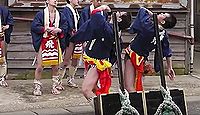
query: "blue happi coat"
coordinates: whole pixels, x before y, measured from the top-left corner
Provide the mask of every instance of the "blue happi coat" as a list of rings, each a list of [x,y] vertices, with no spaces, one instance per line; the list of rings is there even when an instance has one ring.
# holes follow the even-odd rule
[[[80,14],[79,25],[79,26],[83,25],[86,21],[90,19],[90,11],[91,13],[90,9],[90,5],[88,5],[82,9]]]
[[[13,22],[14,24],[13,18],[9,10],[3,6],[0,6],[0,10],[1,20],[2,25],[9,25],[9,27],[6,31],[5,29],[5,39],[6,43],[10,43],[10,37],[13,30],[13,24],[14,26]]]
[[[41,41],[43,37],[44,31],[43,32],[44,26],[44,10],[40,11],[36,14],[36,15],[32,23],[31,28],[31,32],[33,44],[35,51],[38,52],[41,44]],[[59,12],[60,14],[59,28],[61,29],[64,34],[64,38],[60,39],[59,38],[60,44],[62,50],[63,52],[66,47],[66,43],[65,41],[66,33],[67,33],[69,29],[69,25],[66,18],[63,14]]]
[[[107,22],[105,16],[102,15],[101,12],[96,12],[96,13],[91,15],[91,18],[84,23],[79,29],[76,34],[72,37],[71,36],[70,42],[76,43],[88,41],[85,51],[86,54],[90,57],[97,59],[106,59],[111,58],[110,54],[114,47],[114,36],[113,29],[111,24]]]
[[[71,32],[74,28],[75,30],[75,25],[74,18],[73,14],[69,7],[68,8],[67,6],[63,8],[62,12],[66,18],[69,25],[68,28],[69,26],[69,30],[66,34],[65,40],[66,44],[67,47],[69,44],[69,39],[71,36]]]
[[[153,49],[157,49],[156,46],[156,41],[154,29],[154,23],[152,17],[145,8],[140,8],[137,15],[135,20],[131,25],[131,26],[129,30],[130,33],[137,33],[136,37],[134,39],[131,43],[130,46],[132,50],[138,54],[138,55],[143,56],[146,58],[149,56],[149,51],[150,53]],[[163,57],[168,57],[172,56],[172,51],[169,47],[169,43],[168,39],[169,37],[166,31],[167,30],[160,30],[159,34],[160,34],[161,37],[161,33],[163,37],[161,41],[163,53]],[[159,66],[157,61],[158,61],[157,56],[155,56],[154,59],[154,67],[156,72],[160,71],[159,70]],[[157,52],[156,50],[155,52]]]

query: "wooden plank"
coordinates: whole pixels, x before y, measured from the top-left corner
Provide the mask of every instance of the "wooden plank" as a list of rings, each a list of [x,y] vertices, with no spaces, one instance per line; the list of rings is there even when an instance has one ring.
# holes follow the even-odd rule
[[[33,68],[32,69],[36,67],[34,66],[32,66],[32,62],[34,61],[31,60],[27,61],[23,60],[17,61],[19,60],[8,60],[8,68],[14,69],[18,68],[21,69],[19,68],[23,69],[22,68],[29,69]]]
[[[8,49],[8,53],[9,51],[12,52],[34,52],[34,50],[33,45],[29,44],[9,44]]]
[[[31,36],[23,35],[25,36],[12,36],[11,39],[11,43],[9,44],[32,44],[32,40]]]
[[[34,59],[35,55],[35,53],[31,52],[8,52],[7,54],[7,58],[10,59],[14,60],[15,59]]]

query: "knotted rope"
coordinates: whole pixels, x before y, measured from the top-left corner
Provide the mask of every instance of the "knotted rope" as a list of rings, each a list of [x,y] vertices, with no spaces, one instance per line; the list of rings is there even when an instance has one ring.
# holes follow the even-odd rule
[[[130,105],[129,94],[126,89],[124,92],[124,95],[121,90],[119,90],[121,105],[122,105],[121,110],[116,113],[115,115],[140,115],[138,111],[133,107]]]
[[[178,106],[176,105],[172,99],[171,95],[170,97],[170,92],[168,88],[164,89],[165,88],[161,86],[161,92],[163,96],[164,100],[162,104],[160,104],[155,114],[153,115],[182,115],[182,113]]]

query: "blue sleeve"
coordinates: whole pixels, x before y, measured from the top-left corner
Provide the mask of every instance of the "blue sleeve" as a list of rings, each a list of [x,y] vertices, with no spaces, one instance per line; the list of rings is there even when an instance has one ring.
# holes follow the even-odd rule
[[[67,19],[62,12],[61,14],[60,12],[60,18],[61,16],[60,20],[59,27],[62,31],[64,34],[64,38],[58,40],[60,40],[60,43],[62,51],[64,51],[64,50],[68,44],[69,43],[67,39],[70,39],[66,37],[68,37],[69,29],[69,25],[67,21]]]
[[[59,28],[63,31],[61,32],[67,33],[69,31],[70,27],[66,17],[65,17],[63,13],[60,13],[60,18],[61,16],[60,21]]]
[[[14,23],[13,17],[10,12],[9,10],[8,12],[6,24],[11,25],[15,24]]]
[[[105,27],[104,31],[104,37],[105,35],[107,39],[111,40],[111,42],[115,42],[112,40],[114,40],[114,36],[113,27],[111,24],[106,22],[105,25],[104,29]]]
[[[79,27],[85,23],[90,17],[90,14],[89,9],[90,8],[86,7],[81,11],[79,22]]]
[[[104,36],[109,37],[107,38],[111,37],[111,33],[113,33],[110,25],[107,24],[109,23],[106,23],[104,15],[103,17],[100,12],[96,12],[98,13],[92,15],[91,18],[82,25],[77,32],[70,40],[70,41],[75,43],[79,42],[83,42],[88,41],[94,38],[96,37],[94,36]],[[98,32],[98,34],[94,34],[96,33]]]
[[[5,29],[5,40],[7,44],[10,43],[10,37],[13,30],[13,27],[14,23],[13,25],[14,21],[13,18],[9,10],[5,9],[6,10],[8,11],[6,13],[8,14],[5,14],[6,18],[6,23],[5,21],[6,25],[9,25],[9,27],[6,31]]]
[[[154,31],[153,27],[154,29],[154,25],[152,19],[152,17],[151,16],[145,8],[140,8],[134,21],[134,23],[133,21],[129,29],[129,33],[131,33],[142,32],[143,30],[144,29],[152,32]]]
[[[44,28],[43,24],[44,25],[43,19],[43,15],[42,11],[41,11],[37,13],[31,25],[31,31],[38,34],[43,34],[44,32],[43,33],[44,29],[43,31]]]
[[[169,37],[166,33],[165,36],[162,41],[161,43],[162,43],[163,57],[171,57],[172,55],[172,51],[169,46]]]
[[[171,57],[172,55],[172,51],[169,46],[169,43],[168,38],[169,38],[167,34],[165,34],[165,36],[161,42],[163,54],[163,57]],[[160,65],[158,59],[159,61],[158,56],[157,47],[155,51],[154,62],[154,66],[155,72],[159,72],[160,70]]]
[[[70,38],[70,42],[76,43],[80,43],[81,42],[82,43],[86,41],[90,41],[88,40],[92,39],[92,35],[93,31],[91,28],[90,20],[89,20],[85,22],[78,30],[75,35]]]
[[[68,7],[65,7],[62,11],[62,12],[65,16],[69,25],[69,30],[72,30],[74,27],[74,23],[73,25],[74,20],[73,22],[73,17],[72,13]]]

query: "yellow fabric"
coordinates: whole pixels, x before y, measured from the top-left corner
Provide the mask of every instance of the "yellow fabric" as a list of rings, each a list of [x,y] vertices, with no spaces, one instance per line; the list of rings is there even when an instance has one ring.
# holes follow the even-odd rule
[[[61,64],[63,62],[62,51],[60,45],[60,41],[58,39],[58,46],[59,58],[59,62],[57,63]]]
[[[1,57],[0,58],[0,63],[4,63],[6,61],[5,56]]]
[[[136,54],[136,65],[139,66],[143,60],[145,58],[142,56],[138,56],[140,55]],[[140,58],[141,58],[141,59],[140,60]]]
[[[80,59],[80,58],[82,54],[73,54],[72,57],[74,59]]]
[[[93,62],[96,66],[98,70],[102,71],[106,69],[111,67],[113,65],[111,63],[106,60],[100,60],[92,58],[86,55],[83,55],[83,60],[87,62]]]
[[[58,65],[58,63],[59,65],[58,60],[46,60],[48,61],[43,61],[42,65],[45,67],[48,67],[52,65]]]
[[[135,56],[136,60],[136,65],[139,66],[144,59],[144,57],[142,56],[140,56],[136,53],[135,52],[136,57]],[[125,49],[125,51],[130,57],[131,59],[132,55],[132,54],[134,51],[131,50],[129,46],[128,48]]]

